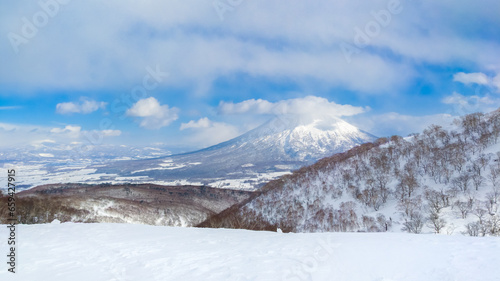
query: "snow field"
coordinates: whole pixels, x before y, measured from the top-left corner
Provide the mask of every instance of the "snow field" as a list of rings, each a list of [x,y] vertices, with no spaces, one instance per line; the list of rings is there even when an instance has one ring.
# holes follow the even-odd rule
[[[425,281],[500,280],[500,239],[495,237],[474,237],[438,235],[416,235],[401,233],[290,233],[258,232],[243,230],[181,228],[126,224],[86,224],[64,223],[65,224],[17,225],[18,262],[16,274],[8,273],[5,262],[0,270],[0,280],[24,280],[28,281],[45,280],[65,281],[110,280],[229,280],[233,281],[260,280],[340,280],[373,281],[420,280]],[[7,237],[7,227],[1,225],[0,237]],[[7,244],[2,242],[1,253],[7,253]]]

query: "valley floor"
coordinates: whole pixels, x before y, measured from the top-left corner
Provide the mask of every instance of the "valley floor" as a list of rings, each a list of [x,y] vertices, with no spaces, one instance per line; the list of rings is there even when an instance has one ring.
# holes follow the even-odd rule
[[[7,272],[7,264],[3,261],[0,270],[0,280],[71,280],[75,281],[84,280],[224,280],[238,281],[255,280],[354,280],[358,281],[433,280],[500,280],[500,239],[493,237],[467,237],[459,235],[415,235],[400,233],[323,233],[301,234],[247,231],[243,230],[180,228],[125,224],[87,224],[65,223],[61,224],[17,225],[17,240],[18,245],[16,275]],[[0,235],[5,241],[1,242],[0,254],[6,259],[7,249],[7,226],[1,225]]]

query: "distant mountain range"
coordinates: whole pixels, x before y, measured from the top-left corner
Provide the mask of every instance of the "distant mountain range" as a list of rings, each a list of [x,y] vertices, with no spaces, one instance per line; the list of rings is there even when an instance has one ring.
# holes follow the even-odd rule
[[[201,182],[205,184],[209,184],[221,179],[231,181],[232,187],[236,187],[234,180],[257,185],[260,174],[271,174],[280,175],[313,163],[321,158],[345,151],[360,144],[373,141],[376,137],[359,129],[336,117],[308,118],[293,116],[279,116],[240,136],[225,142],[198,151],[152,159],[114,162],[108,165],[96,167],[98,174],[114,174],[123,177],[137,177],[162,181],[186,180],[190,182]]]

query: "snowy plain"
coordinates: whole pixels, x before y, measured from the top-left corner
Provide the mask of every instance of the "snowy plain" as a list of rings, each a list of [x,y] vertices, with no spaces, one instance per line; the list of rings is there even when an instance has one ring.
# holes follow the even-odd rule
[[[88,224],[64,223],[60,224],[18,225],[17,236],[18,245],[16,275],[7,271],[7,265],[4,261],[0,273],[0,280],[24,280],[28,281],[45,280],[63,281],[98,280],[114,281],[123,280],[228,280],[235,281],[258,280],[297,280],[416,281],[500,280],[500,239],[493,237],[467,237],[459,235],[416,235],[401,233],[299,233],[258,232],[242,230],[186,228],[125,224]],[[7,227],[1,225],[0,237],[7,238]],[[1,254],[7,253],[7,243],[1,243]]]

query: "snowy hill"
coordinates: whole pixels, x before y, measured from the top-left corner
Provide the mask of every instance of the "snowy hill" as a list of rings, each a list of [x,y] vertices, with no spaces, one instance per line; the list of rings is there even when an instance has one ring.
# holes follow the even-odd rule
[[[117,162],[103,167],[97,167],[97,173],[117,174],[126,177],[142,177],[142,180],[146,179],[169,181],[183,179],[193,182],[213,183],[221,179],[236,188],[245,182],[251,186],[259,184],[303,166],[311,164],[320,159],[338,152],[342,152],[363,143],[372,141],[377,138],[364,132],[336,117],[323,117],[319,119],[313,119],[295,116],[282,116],[271,120],[257,128],[229,141],[195,152],[147,160]],[[258,178],[264,173],[268,177]]]
[[[432,126],[422,133],[405,139],[395,136],[390,139],[381,139],[372,144],[366,144],[322,160],[315,164],[271,182],[262,188],[263,193],[245,205],[234,206],[201,225],[213,227],[230,227],[256,229],[271,229],[279,227],[286,231],[301,232],[346,231],[405,231],[415,233],[462,233],[473,236],[500,235],[500,110],[488,114],[471,114],[458,119],[452,129],[448,131],[438,126]]]
[[[26,189],[45,184],[58,183],[102,183],[107,181],[107,174],[95,174],[96,169],[88,168],[91,166],[97,166],[116,161],[125,160],[146,159],[157,158],[163,156],[171,155],[170,151],[163,145],[152,145],[145,147],[138,146],[112,145],[107,144],[95,145],[86,142],[82,143],[78,142],[69,144],[59,144],[50,140],[45,140],[29,146],[5,148],[0,149],[0,167],[7,170],[14,168],[23,172],[18,175],[19,183],[18,190]]]
[[[272,232],[258,232],[242,230],[179,228],[124,224],[65,224],[18,225],[18,243],[16,274],[7,272],[8,264],[4,263],[0,270],[0,280],[25,281],[30,280],[77,281],[146,280],[150,281],[183,280],[188,281],[195,280],[218,281],[276,280],[293,281],[297,280],[388,281],[398,280],[415,281],[440,281],[444,280],[467,281],[473,280],[494,281],[500,276],[500,239],[491,237],[479,238],[455,236],[392,234],[338,233],[287,234]],[[7,237],[7,228],[1,224],[1,237]],[[7,253],[7,243],[1,243],[0,252]]]
[[[190,227],[199,224],[211,216],[220,212],[253,196],[253,192],[215,188],[204,186],[165,186],[149,184],[133,184],[115,185],[105,184],[97,185],[75,184],[50,184],[36,187],[16,193],[16,211],[19,216],[18,222],[27,224],[52,222],[55,218],[63,222],[112,223],[141,223],[146,224]],[[8,223],[9,212],[7,203],[8,198],[0,194],[0,223]]]

